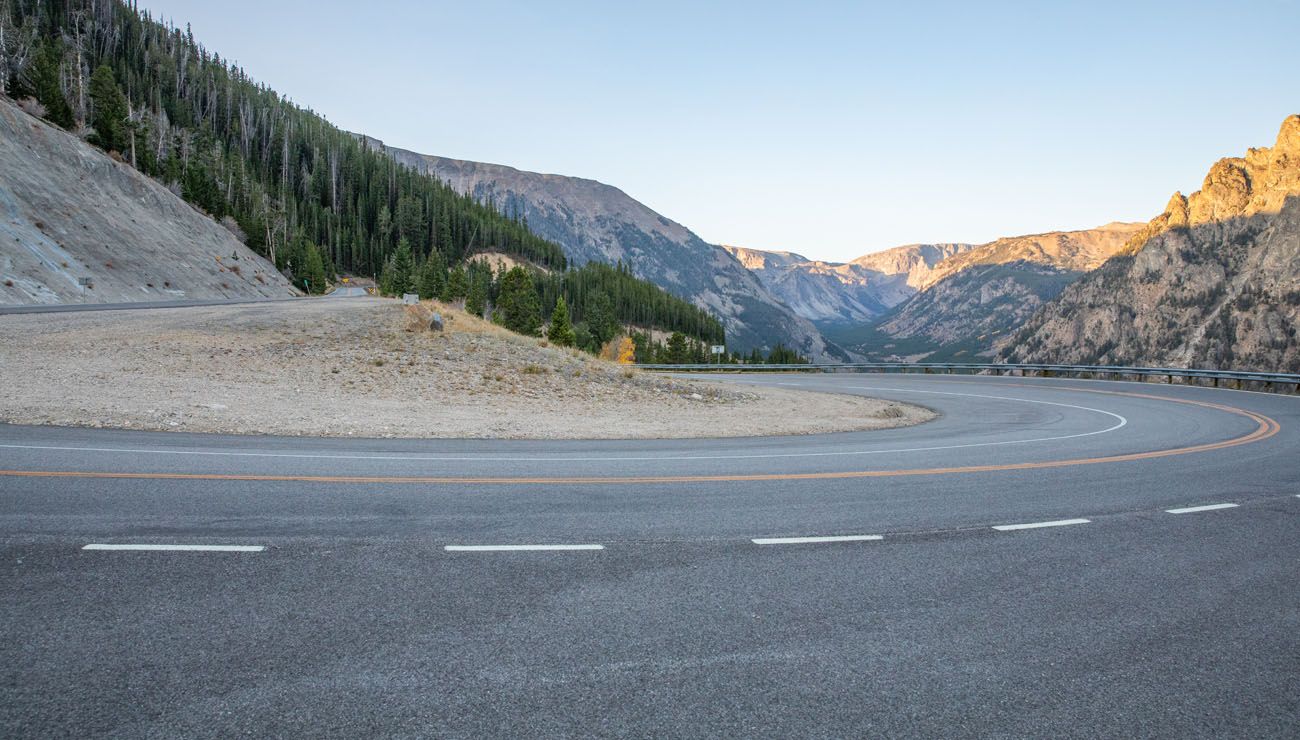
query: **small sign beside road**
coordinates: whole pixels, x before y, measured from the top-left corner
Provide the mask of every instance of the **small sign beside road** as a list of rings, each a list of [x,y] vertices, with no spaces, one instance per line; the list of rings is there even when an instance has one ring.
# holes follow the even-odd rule
[[[402,295],[403,304],[409,305],[413,305],[418,304],[419,300],[419,295],[415,293],[406,293]]]
[[[711,345],[711,354],[716,355],[721,355],[725,353],[725,345]]]

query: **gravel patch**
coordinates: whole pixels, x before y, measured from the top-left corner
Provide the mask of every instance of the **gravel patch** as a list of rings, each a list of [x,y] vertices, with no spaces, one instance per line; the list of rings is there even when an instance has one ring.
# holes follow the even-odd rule
[[[426,303],[413,308],[380,298],[324,299],[257,305],[0,316],[0,420],[13,423],[245,434],[438,438],[666,438],[803,434],[898,427],[930,420],[935,414],[916,406],[854,396],[678,380],[621,366],[513,333],[449,307]],[[436,308],[447,321],[445,333],[425,329],[428,314]]]

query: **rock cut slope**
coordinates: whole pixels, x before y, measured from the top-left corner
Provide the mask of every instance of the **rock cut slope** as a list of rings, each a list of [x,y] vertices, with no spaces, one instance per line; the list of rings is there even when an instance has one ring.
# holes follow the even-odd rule
[[[1244,157],[1224,158],[1212,166],[1200,190],[1186,197],[1176,192],[1164,210],[1127,243],[1122,253],[1066,289],[1057,299],[1044,306],[1001,353],[1008,361],[1190,366],[1300,372],[1300,188],[1300,115],[1286,118],[1272,148],[1251,148]]]
[[[233,234],[180,199],[161,184],[73,136],[25,113],[6,98],[0,98],[0,304],[87,302],[96,303],[199,299],[243,299],[297,295],[297,291],[264,259],[244,246]],[[83,290],[80,279],[90,279],[92,286]]]
[[[776,299],[753,274],[724,249],[707,243],[687,228],[659,214],[617,188],[589,179],[524,171],[507,166],[438,157],[387,146],[377,139],[362,137],[371,147],[385,152],[406,166],[448,182],[454,189],[494,203],[508,213],[524,213],[530,230],[561,245],[573,264],[595,261],[610,264],[622,261],[637,275],[714,313],[723,321],[731,348],[769,347],[781,342],[816,360],[839,357],[839,349],[828,345],[815,327]]]

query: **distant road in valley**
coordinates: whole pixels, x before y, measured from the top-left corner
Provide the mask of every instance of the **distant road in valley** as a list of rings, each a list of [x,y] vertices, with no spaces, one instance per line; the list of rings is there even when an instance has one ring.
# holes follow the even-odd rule
[[[1300,705],[1300,398],[1173,385],[993,377],[793,374],[716,378],[893,399],[935,408],[940,419],[905,429],[801,437],[639,441],[312,439],[0,426],[0,554],[4,556],[0,728],[7,737],[67,735],[790,736],[1294,736]],[[411,413],[439,413],[412,402]]]
[[[106,303],[25,304],[0,304],[0,315],[123,310],[136,310],[249,304],[300,300],[305,297],[238,299],[211,299]],[[342,287],[323,297],[355,297],[367,295],[364,288],[349,286]]]

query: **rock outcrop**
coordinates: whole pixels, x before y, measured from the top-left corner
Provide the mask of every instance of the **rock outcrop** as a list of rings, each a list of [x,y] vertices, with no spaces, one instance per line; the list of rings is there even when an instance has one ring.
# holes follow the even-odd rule
[[[1093,270],[1124,248],[1128,240],[1143,228],[1144,224],[1113,222],[1094,229],[1052,232],[1041,234],[1002,238],[976,247],[945,260],[932,269],[919,287],[923,290],[953,275],[981,265],[1004,265],[1022,262],[1066,272],[1081,273]]]
[[[997,347],[1047,301],[1058,295],[1065,287],[1121,250],[1142,225],[1114,223],[1094,229],[1003,238],[953,256],[933,268],[918,292],[876,323],[875,346],[851,347],[872,359],[900,356],[914,356],[934,360],[976,360],[993,355]]]
[[[735,246],[723,246],[760,279],[766,288],[798,314],[821,327],[868,322],[915,294],[927,281],[934,268],[946,259],[971,248],[970,244],[915,244],[902,246],[866,255],[846,263],[811,260],[791,252],[764,251]]]
[[[5,98],[0,98],[0,304],[16,304],[85,302],[94,303],[292,296],[298,292],[264,259],[245,247],[232,233],[176,196],[162,185],[68,133],[32,117]]]
[[[1284,121],[1274,147],[1249,150],[1244,157],[1223,158],[1210,169],[1200,190],[1186,197],[1176,193],[1162,212],[1129,241],[1122,253],[1064,290],[1057,299],[1045,305],[1004,348],[1000,356],[1009,361],[1188,366],[1300,372],[1300,227],[1300,116],[1292,115]]]

